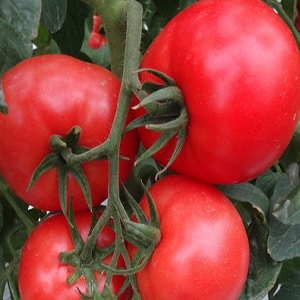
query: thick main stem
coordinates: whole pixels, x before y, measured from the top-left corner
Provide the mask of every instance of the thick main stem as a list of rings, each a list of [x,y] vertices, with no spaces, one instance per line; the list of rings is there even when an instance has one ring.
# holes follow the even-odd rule
[[[104,144],[82,154],[73,156],[73,163],[79,163],[91,159],[91,155],[97,157],[104,148],[109,161],[109,175],[108,198],[108,205],[106,210],[109,210],[109,214],[116,217],[116,215],[122,220],[128,220],[129,218],[120,200],[119,193],[119,150],[127,115],[130,105],[132,94],[132,87],[138,83],[136,72],[139,66],[139,59],[140,55],[139,48],[141,39],[142,25],[142,6],[137,2],[133,0],[126,1],[126,13],[127,27],[125,46],[123,57],[124,58],[122,82],[117,109],[113,124],[108,138]],[[97,236],[97,231],[103,227],[103,220],[100,219],[98,223],[89,237],[81,256],[87,259],[91,254],[92,246],[96,244]],[[122,234],[116,231],[116,239]],[[124,17],[124,12],[119,13]],[[107,211],[104,212],[107,218]]]
[[[111,66],[112,72],[116,74],[120,78],[122,78],[123,72],[124,53],[125,43],[124,43],[126,31],[127,15],[126,9],[127,5],[127,2],[132,2],[125,0],[81,0],[84,2],[95,8],[95,9],[101,16],[104,26],[106,36],[107,36],[111,59]]]

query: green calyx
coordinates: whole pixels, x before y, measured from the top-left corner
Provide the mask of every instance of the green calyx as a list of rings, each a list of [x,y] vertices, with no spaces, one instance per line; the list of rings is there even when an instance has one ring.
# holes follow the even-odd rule
[[[166,166],[162,170],[158,172],[157,176],[167,170],[177,157],[184,143],[186,135],[186,129],[188,122],[188,113],[186,108],[181,90],[176,85],[175,81],[165,74],[153,69],[141,69],[137,72],[148,72],[160,79],[163,83],[144,82],[139,90],[135,91],[135,94],[140,101],[137,105],[133,106],[132,109],[136,110],[143,107],[147,113],[136,119],[127,126],[126,130],[128,131],[140,127],[144,127],[149,130],[155,131],[160,133],[159,137],[153,145],[149,148],[137,159],[136,164],[147,158],[148,158],[163,148],[169,141],[177,136],[177,140],[175,148]]]
[[[124,232],[129,242],[142,248],[148,248],[152,246],[156,246],[160,241],[161,238],[160,225],[158,213],[153,199],[146,187],[141,183],[147,200],[147,204],[149,208],[149,219],[144,212],[134,198],[133,198],[125,187],[124,188],[126,194],[126,198],[137,220],[137,222],[129,219],[123,219]]]
[[[80,127],[74,126],[67,134],[64,138],[60,136],[55,134],[50,137],[49,142],[52,152],[45,157],[38,166],[35,170],[31,178],[28,188],[29,189],[35,184],[40,177],[48,171],[52,169],[57,169],[58,175],[58,189],[60,202],[62,211],[66,215],[68,210],[67,187],[67,182],[68,174],[70,174],[76,179],[82,190],[86,200],[88,208],[92,211],[92,205],[91,194],[89,186],[88,181],[82,168],[80,165],[73,165],[71,166],[67,164],[62,155],[65,152],[69,152],[78,154],[83,153],[89,149],[85,147],[78,145],[80,139],[81,131]]]
[[[135,239],[136,242],[141,244],[146,247],[150,246],[152,244],[156,245],[157,244],[158,244],[161,238],[161,234],[159,229],[147,224],[137,223],[132,221],[126,220],[124,223],[127,233],[131,235],[133,239]]]

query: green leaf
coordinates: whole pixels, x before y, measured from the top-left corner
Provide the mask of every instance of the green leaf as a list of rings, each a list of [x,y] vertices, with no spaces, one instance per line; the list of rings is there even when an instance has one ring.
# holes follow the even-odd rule
[[[3,206],[1,202],[0,203],[0,233],[4,225],[4,221],[3,210]],[[1,258],[0,260],[1,263]],[[1,257],[1,254],[0,256]]]
[[[20,34],[16,31],[14,27],[1,18],[0,19],[0,77],[9,69],[15,65],[22,60],[31,56],[32,52],[32,42],[23,40]]]
[[[156,10],[149,15],[147,15],[145,20],[146,22],[147,30],[143,30],[142,43],[141,48],[143,54],[149,46],[153,40],[161,30],[166,24],[167,23],[167,19],[166,19],[160,15]]]
[[[296,163],[294,162],[300,163],[300,150],[299,152],[300,146],[300,123],[299,123],[295,132],[294,133],[292,140],[289,144],[283,155],[282,155],[280,159],[280,164],[284,167],[282,168],[286,169],[291,165],[289,164]]]
[[[280,288],[278,292],[271,298],[274,300],[298,299],[300,299],[300,260],[299,258],[288,261],[286,261],[283,266],[280,276]]]
[[[244,183],[240,184],[222,186],[219,186],[219,189],[232,200],[240,202],[248,203],[258,211],[260,212],[262,219],[263,217],[264,220],[268,213],[269,207],[269,200],[267,196],[257,187],[254,185],[250,183]]]
[[[183,9],[188,6],[197,1],[195,0],[163,0],[165,1],[157,0],[153,0],[159,12],[162,16],[168,20],[175,16],[178,13]]]
[[[89,7],[80,1],[78,0],[68,0],[67,4],[67,12],[65,20],[61,29],[53,34],[52,36],[55,41],[59,47],[62,53],[74,56],[78,56],[84,39],[84,25],[85,19],[88,15]]]
[[[265,230],[265,234],[267,234],[267,228],[262,225],[264,224],[257,223],[257,225],[260,229],[256,228],[256,229],[249,237],[251,245],[251,250],[249,271],[246,283],[244,289],[243,294],[241,295],[239,300],[250,299],[262,299],[272,289],[276,282],[281,269],[281,263],[275,262],[271,259],[267,252],[265,245],[266,245],[266,235],[263,240],[261,239],[258,232],[260,230]]]
[[[270,169],[262,175],[257,178],[255,182],[255,184],[267,197],[271,197],[273,193],[275,186],[280,178],[281,178],[282,173],[278,172],[274,172]]]
[[[272,214],[270,214],[269,223],[269,229],[268,250],[273,259],[277,261],[281,261],[289,259],[292,259],[296,257],[300,257],[300,225],[289,225],[285,224],[280,221]],[[275,187],[274,192],[271,199],[271,205],[272,209],[277,207],[278,204],[283,202],[291,191],[292,190],[288,176],[285,174],[283,174]]]
[[[285,200],[280,203],[275,205],[274,209],[273,214],[278,220],[284,224],[291,225],[299,225],[300,223],[300,184],[294,188],[287,196]]]
[[[297,8],[296,10],[297,4],[297,0],[284,0],[280,2],[284,10],[290,18],[292,20],[294,20],[297,14]]]
[[[4,289],[5,289],[6,277],[5,267],[4,252],[4,247],[2,243],[0,243],[0,295],[1,299],[3,299]]]
[[[37,36],[39,23],[41,14],[41,0],[28,0],[24,1],[16,0],[11,0],[7,1],[0,1],[0,18],[11,24],[20,35],[23,40],[31,41]]]
[[[270,254],[274,260],[280,261],[297,257],[300,257],[300,225],[286,225],[278,221],[275,217],[271,217],[269,225],[270,227],[270,233],[269,237],[268,246]]]
[[[276,282],[281,269],[281,263],[276,263],[268,257],[266,253],[261,253],[258,255],[256,254],[251,256],[252,263],[250,264],[250,268],[246,284],[243,293],[238,300],[255,299],[263,299],[273,287]]]
[[[288,195],[292,190],[292,188],[290,184],[290,180],[288,176],[285,173],[281,175],[276,185],[275,185],[273,193],[270,199],[271,203],[270,202],[271,211],[280,203],[281,203],[285,200]]]
[[[62,26],[64,22],[67,12],[67,0],[42,0],[42,4],[41,21],[51,33],[54,33],[58,31]]]
[[[1,71],[0,75],[20,61],[32,55],[32,41],[37,35],[41,12],[41,0],[29,0],[25,1],[13,0],[8,1],[0,1],[0,67]]]
[[[240,298],[240,300],[247,299],[262,299],[272,289],[276,282],[281,268],[281,263],[275,262],[268,253],[267,243],[268,241],[268,232],[269,234],[267,219],[262,220],[260,211],[252,207],[247,210],[251,218],[248,222],[247,230],[250,246],[250,263],[247,281],[245,285],[243,293]]]

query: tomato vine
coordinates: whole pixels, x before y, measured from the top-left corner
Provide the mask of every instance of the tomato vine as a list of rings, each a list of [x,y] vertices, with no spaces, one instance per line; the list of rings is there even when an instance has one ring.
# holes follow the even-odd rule
[[[92,160],[107,159],[109,166],[108,202],[105,206],[97,206],[97,210],[101,210],[101,217],[93,222],[87,240],[83,242],[74,222],[76,213],[66,207],[62,209],[68,221],[76,251],[61,253],[60,261],[76,268],[68,280],[73,283],[83,274],[88,282],[88,293],[81,298],[111,299],[115,297],[109,287],[115,275],[124,275],[126,279],[122,289],[131,288],[134,300],[141,298],[135,274],[145,267],[160,240],[159,218],[148,188],[164,172],[168,175],[168,168],[180,151],[186,136],[188,113],[184,105],[181,91],[174,80],[154,70],[139,70],[141,58],[145,50],[165,25],[178,13],[196,1],[192,0],[180,1],[138,0],[89,0],[63,1],[59,4],[51,0],[29,0],[18,4],[16,13],[8,3],[0,4],[0,40],[4,41],[0,48],[1,75],[25,58],[51,53],[64,53],[108,68],[122,81],[116,112],[108,138],[98,146],[76,153],[65,143],[65,138],[54,134],[51,139],[51,147],[71,169]],[[217,188],[232,201],[242,217],[247,230],[251,251],[251,259],[247,282],[240,299],[263,299],[267,294],[270,299],[279,300],[289,296],[289,290],[299,297],[299,241],[299,163],[300,131],[298,127],[289,146],[276,164],[258,177],[248,182],[231,185],[222,185]],[[49,213],[29,207],[18,198],[1,178],[0,189],[0,237],[2,241],[0,245],[0,294],[4,294],[8,283],[12,299],[18,299],[19,295],[16,278],[20,251],[27,237]],[[163,138],[148,152],[141,148],[132,176],[120,190],[120,160],[127,160],[119,152],[128,113],[134,97],[139,97],[141,101],[132,108],[145,107],[150,115],[132,122],[126,130],[132,130],[141,125],[164,133]],[[285,3],[271,0],[265,0],[281,17],[289,27],[299,47],[300,43],[299,33],[294,24],[297,13],[297,0],[290,0]],[[107,43],[96,51],[87,48],[92,16],[95,12],[100,15],[103,22]],[[175,135],[178,139],[174,153],[166,167],[160,167],[151,158],[152,154],[160,149]],[[95,251],[98,236],[108,223],[113,229],[116,237],[111,247]],[[90,274],[95,271],[106,273],[104,294],[99,295]],[[167,86],[145,83],[140,82],[141,73],[146,71],[158,75]],[[150,209],[150,218],[146,217],[137,202],[142,194],[146,194],[147,205]],[[0,110],[8,114],[4,93],[0,92]],[[139,250],[133,259],[126,243],[134,244]],[[107,265],[99,259],[103,255],[111,255],[111,262]],[[122,256],[125,266],[120,267],[118,261]],[[77,126],[73,133],[77,131],[79,140],[81,129]],[[67,187],[61,184],[62,195]],[[89,209],[95,212],[88,198]],[[70,32],[74,42],[68,40]],[[132,211],[136,216],[136,220],[132,220]],[[10,42],[13,35],[16,43]],[[34,14],[29,7],[36,9]],[[5,31],[10,38],[3,36]],[[32,41],[36,48],[32,50]],[[291,245],[290,249],[283,245]],[[28,22],[26,14],[30,16]]]

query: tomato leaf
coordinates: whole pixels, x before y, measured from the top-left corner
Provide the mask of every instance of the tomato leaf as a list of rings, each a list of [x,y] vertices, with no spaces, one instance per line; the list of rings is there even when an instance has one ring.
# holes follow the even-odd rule
[[[0,8],[0,65],[1,71],[0,75],[18,62],[32,55],[32,45],[31,41],[37,36],[41,10],[41,0],[29,0],[27,1],[11,0],[9,1],[0,1]]]
[[[235,201],[244,202],[249,203],[260,212],[262,219],[263,217],[264,220],[268,213],[269,205],[269,200],[265,194],[257,187],[254,185],[250,183],[246,182],[246,183],[232,185],[220,186],[219,187],[220,190],[231,199]]]
[[[298,126],[295,131],[291,142],[289,144],[283,155],[282,155],[280,159],[280,164],[284,167],[282,168],[287,169],[291,164],[297,162],[299,165],[300,161],[300,151],[299,153],[300,145],[300,124],[298,124]]]
[[[296,259],[291,260],[284,263],[280,276],[280,288],[279,290],[272,299],[275,300],[296,299],[300,299],[300,275],[299,271],[300,267],[300,259],[296,257]]]
[[[19,33],[24,40],[33,40],[37,35],[41,12],[41,0],[28,0],[24,1],[14,0],[8,1],[0,1],[0,17],[5,20],[10,24],[14,26],[15,30]]]
[[[272,288],[276,282],[281,269],[281,263],[275,262],[270,256],[267,251],[268,226],[266,222],[261,222],[258,214],[254,214],[248,233],[250,244],[251,251],[249,271],[247,281],[242,295],[239,300],[248,299],[262,299]]]
[[[272,195],[275,187],[278,181],[281,177],[282,173],[280,172],[275,172],[270,169],[262,175],[257,178],[255,184],[265,195],[270,198]]]
[[[275,205],[274,209],[273,214],[278,220],[284,224],[291,225],[299,225],[300,223],[300,184],[299,184],[288,194],[285,200],[280,203]]]
[[[62,53],[74,56],[78,56],[81,48],[84,37],[84,25],[85,19],[88,15],[89,7],[85,5],[85,4],[78,0],[68,0],[67,5],[67,12],[65,20],[60,30],[54,33],[52,37],[58,45]]]
[[[0,17],[0,41],[1,39],[0,48],[0,75],[1,77],[4,73],[6,71],[15,65],[22,60],[26,58],[31,56],[32,52],[32,45],[30,41],[24,41],[21,36],[16,30],[15,28]]]
[[[42,4],[41,21],[51,33],[54,33],[58,31],[62,26],[64,22],[67,12],[67,0],[42,0]]]
[[[290,19],[294,20],[297,14],[297,10],[296,8],[297,4],[297,0],[285,0],[280,2],[283,8],[287,14],[290,18]]]
[[[270,254],[274,260],[280,261],[300,256],[300,238],[299,240],[300,225],[286,225],[278,221],[275,217],[271,217],[270,224],[270,234],[268,243],[269,249]]]
[[[175,16],[178,12],[196,1],[194,0],[184,0],[186,1],[178,0],[163,0],[165,1],[157,0],[152,1],[154,2],[159,12],[162,16],[168,20]]]
[[[284,224],[273,215],[271,213],[269,221],[269,227],[268,250],[273,259],[277,261],[280,261],[300,256],[300,238],[299,234],[300,230],[300,225],[296,225]],[[285,173],[278,182],[275,187],[273,195],[271,198],[271,207],[276,208],[276,204],[281,203],[285,200],[287,196],[292,190],[288,176]]]

